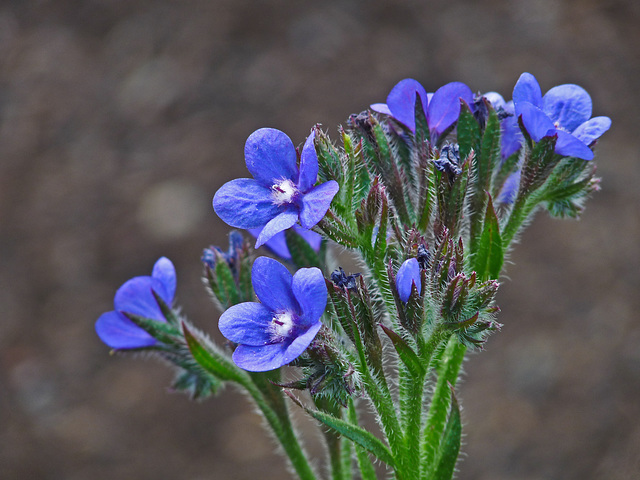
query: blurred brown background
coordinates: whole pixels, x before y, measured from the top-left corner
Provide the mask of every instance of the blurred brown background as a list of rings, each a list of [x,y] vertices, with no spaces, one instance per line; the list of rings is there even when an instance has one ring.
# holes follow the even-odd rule
[[[484,353],[470,355],[460,395],[467,427],[460,480],[631,480],[640,478],[639,159],[640,3],[631,0],[349,1],[300,2],[243,0],[32,0],[0,2],[0,475],[2,479],[126,480],[287,479],[283,464],[244,399],[232,390],[199,405],[166,391],[172,374],[159,363],[122,356],[111,357],[92,331],[95,319],[110,308],[116,287],[132,276],[149,273],[154,261],[163,254],[174,260],[179,276],[178,299],[192,320],[215,336],[217,315],[200,285],[200,252],[209,243],[225,245],[228,228],[214,214],[209,203],[215,190],[229,179],[246,175],[242,150],[248,134],[262,126],[280,128],[300,144],[313,124],[320,121],[333,135],[347,116],[385,98],[391,87],[402,78],[415,77],[431,91],[447,81],[463,80],[475,91],[499,90],[508,98],[521,71],[535,74],[545,90],[560,83],[579,83],[592,94],[595,114],[612,116],[613,127],[596,148],[602,187],[579,222],[537,218],[514,253],[499,298],[503,331],[493,337]]]

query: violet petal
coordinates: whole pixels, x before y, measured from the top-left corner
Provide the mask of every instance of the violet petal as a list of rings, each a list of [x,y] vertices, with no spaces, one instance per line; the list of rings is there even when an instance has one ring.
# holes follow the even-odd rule
[[[100,339],[108,346],[115,349],[126,349],[148,347],[155,345],[157,342],[152,336],[135,324],[123,314],[115,311],[103,313],[96,322],[95,326],[95,330]]]
[[[257,181],[268,187],[272,186],[275,180],[289,179],[293,182],[297,181],[298,174],[296,150],[291,140],[284,132],[270,128],[261,128],[250,135],[246,142],[244,151],[246,166]]]
[[[301,268],[293,275],[292,288],[293,294],[297,300],[301,308],[302,312],[301,318],[304,319],[306,326],[316,323],[325,311],[327,300],[327,289],[324,277],[320,269],[314,267],[312,268]]]
[[[252,179],[241,178],[225,183],[216,193],[213,199],[213,207],[218,216],[226,223],[233,227],[246,229],[259,227],[263,226],[278,214],[280,209],[273,201],[271,190]]]
[[[303,228],[309,229],[318,223],[324,217],[330,206],[331,202],[339,189],[339,184],[335,181],[331,180],[315,187],[305,194],[302,199],[302,207],[300,213],[300,223]]]
[[[294,207],[289,207],[270,220],[261,231],[256,241],[255,248],[258,248],[271,239],[275,235],[293,226],[298,219],[298,210]]]
[[[233,353],[232,358],[235,364],[244,370],[257,372],[273,370],[287,364],[284,360],[287,344],[285,343],[275,343],[262,346],[257,346],[239,345]]]
[[[287,311],[298,314],[300,313],[300,308],[298,303],[294,296],[292,289],[292,282],[293,278],[289,271],[281,264],[277,261],[268,257],[257,257],[252,268],[252,284],[256,295],[261,302],[272,311],[277,312],[283,312]]]
[[[247,302],[234,305],[222,313],[218,324],[220,331],[224,337],[233,342],[246,345],[257,346],[265,345],[270,342],[271,336],[269,330],[274,314],[270,309],[260,303],[252,302]]]
[[[315,137],[315,131],[312,131],[304,144],[301,155],[299,176],[297,184],[300,191],[305,192],[311,189],[316,184],[318,173],[318,158],[316,153],[314,141]]]

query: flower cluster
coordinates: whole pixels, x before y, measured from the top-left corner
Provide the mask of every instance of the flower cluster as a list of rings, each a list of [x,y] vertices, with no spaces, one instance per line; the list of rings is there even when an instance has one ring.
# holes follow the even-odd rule
[[[217,327],[228,342],[218,346],[173,309],[177,275],[173,264],[164,257],[156,261],[150,276],[134,277],[116,291],[113,310],[100,315],[95,328],[101,340],[115,350],[145,349],[179,368],[174,387],[200,399],[216,392],[222,383],[233,382],[245,390],[263,413],[300,479],[317,478],[296,437],[286,405],[286,395],[324,426],[333,478],[375,478],[375,470],[369,455],[384,463],[397,478],[453,478],[462,435],[455,387],[466,349],[483,349],[490,334],[499,330],[495,300],[507,253],[535,213],[543,209],[555,216],[578,216],[586,199],[599,186],[592,160],[595,143],[612,125],[609,117],[592,117],[592,100],[585,90],[571,83],[551,88],[544,96],[534,75],[523,73],[515,85],[510,102],[497,92],[476,94],[464,83],[451,82],[430,93],[415,79],[404,79],[394,86],[385,101],[349,118],[338,145],[316,125],[299,150],[285,133],[269,127],[251,133],[244,147],[245,164],[252,178],[234,179],[222,185],[213,196],[213,210],[230,226],[245,230],[257,240],[253,249],[238,230],[229,234],[229,248],[207,247],[202,254],[205,284],[221,314]],[[371,434],[361,422],[352,397],[358,396],[375,412],[380,434]],[[363,273],[346,273],[340,263],[342,250],[351,251]],[[291,392],[306,389],[314,405],[308,407]],[[355,466],[347,452],[357,452],[358,476],[347,471]],[[261,246],[279,260],[254,253]],[[294,373],[280,371],[288,364]]]

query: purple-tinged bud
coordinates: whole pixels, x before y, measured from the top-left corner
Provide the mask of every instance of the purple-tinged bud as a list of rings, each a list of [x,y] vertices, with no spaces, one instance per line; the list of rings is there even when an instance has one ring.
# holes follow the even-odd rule
[[[401,300],[406,303],[411,295],[413,285],[415,285],[419,293],[421,291],[422,285],[420,273],[420,266],[416,258],[412,258],[405,261],[398,270],[396,277],[396,288]]]

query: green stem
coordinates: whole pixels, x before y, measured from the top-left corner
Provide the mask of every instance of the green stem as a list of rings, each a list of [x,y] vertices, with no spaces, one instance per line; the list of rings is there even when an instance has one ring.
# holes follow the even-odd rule
[[[316,480],[317,478],[311,467],[294,431],[284,400],[280,394],[282,402],[275,400],[271,394],[267,395],[272,401],[268,401],[263,394],[264,384],[260,386],[260,380],[253,379],[247,375],[242,377],[240,383],[247,391],[261,411],[289,459],[292,466],[301,480]]]
[[[422,453],[421,478],[430,478],[446,422],[450,401],[450,385],[455,387],[467,347],[460,343],[454,335],[450,340],[441,358],[440,364],[437,370],[438,377],[432,399],[422,437]]]
[[[363,384],[368,395],[379,417],[379,422],[386,437],[394,457],[401,460],[405,454],[404,450],[405,446],[401,428],[396,413],[394,404],[383,372],[379,372],[377,376],[371,372],[376,370],[369,364],[363,342],[357,327],[353,324],[354,342],[358,355],[358,360],[356,367],[363,379]]]
[[[424,391],[425,375],[420,375],[407,379],[408,383],[406,405],[406,421],[404,430],[407,447],[407,461],[408,473],[414,478],[419,478],[421,453],[420,436]]]

